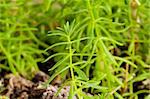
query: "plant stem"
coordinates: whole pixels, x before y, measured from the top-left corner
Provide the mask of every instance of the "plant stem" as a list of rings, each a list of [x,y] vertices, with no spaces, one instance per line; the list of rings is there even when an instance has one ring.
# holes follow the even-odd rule
[[[70,63],[69,66],[70,64],[70,69],[72,81],[73,84],[71,85],[73,89],[74,87],[76,92],[77,88],[77,87],[75,83],[75,80],[73,68],[73,64],[71,63],[73,63],[72,58],[73,54],[72,56],[73,51],[72,53],[72,48],[71,43],[69,45],[69,52],[70,56],[69,54],[70,58],[70,61],[69,59]],[[70,34],[68,37],[68,42],[70,42],[71,42],[70,38]]]

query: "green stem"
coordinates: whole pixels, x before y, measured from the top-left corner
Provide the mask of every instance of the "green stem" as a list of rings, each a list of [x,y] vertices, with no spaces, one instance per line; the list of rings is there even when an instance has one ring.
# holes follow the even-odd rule
[[[69,63],[71,75],[72,81],[73,84],[71,85],[73,89],[74,87],[76,92],[77,88],[77,87],[75,83],[75,80],[73,68],[74,65],[71,63],[73,63],[72,58],[73,54],[72,56],[73,51],[72,53],[72,48],[71,43],[70,43],[69,48],[69,52],[70,56],[69,54],[70,58],[70,65]],[[70,34],[68,37],[68,42],[72,42],[71,41],[70,38]]]

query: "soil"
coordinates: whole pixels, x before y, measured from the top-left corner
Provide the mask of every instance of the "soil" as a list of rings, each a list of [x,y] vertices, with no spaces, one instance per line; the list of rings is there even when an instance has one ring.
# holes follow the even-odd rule
[[[0,74],[2,78],[0,78],[0,86],[1,90],[0,95],[9,97],[11,99],[67,99],[69,92],[70,88],[69,86],[65,86],[63,87],[58,95],[59,96],[54,96],[57,92],[60,86],[59,86],[57,82],[55,83],[53,80],[53,84],[55,85],[49,85],[48,87],[44,87],[42,84],[48,80],[49,76],[45,73],[41,71],[39,72],[38,72],[32,80],[28,80],[20,76],[14,76],[13,74],[9,73],[4,73],[4,72]],[[5,76],[2,76],[3,75]]]
[[[70,86],[64,86],[59,93],[58,96],[55,96],[55,95],[59,89],[61,82],[59,78],[59,75],[52,83],[52,84],[47,87],[43,87],[43,83],[47,81],[49,78],[49,76],[45,73],[41,71],[36,74],[32,80],[28,80],[20,76],[15,76],[12,74],[6,71],[4,71],[0,73],[0,95],[2,96],[6,96],[10,98],[11,99],[67,99],[67,98],[69,94]],[[136,92],[140,90],[146,89],[150,89],[150,79],[149,79],[134,83],[134,92]],[[148,95],[147,93],[143,93],[138,95],[138,99],[144,99],[144,97]],[[74,99],[77,99],[77,97],[74,97]]]

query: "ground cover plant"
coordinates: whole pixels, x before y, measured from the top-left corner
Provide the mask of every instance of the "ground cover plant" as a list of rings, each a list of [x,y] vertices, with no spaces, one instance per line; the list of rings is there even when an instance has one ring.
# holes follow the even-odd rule
[[[0,6],[0,59],[0,72],[3,73],[3,71],[12,72],[15,76],[19,75],[23,78],[17,78],[13,77],[18,81],[20,86],[33,88],[35,92],[38,90],[42,99],[49,99],[53,98],[60,99],[90,99],[88,98],[98,99],[149,99],[150,95],[150,28],[150,0],[74,0],[2,0]],[[34,82],[36,73],[40,71],[43,70],[46,74],[48,71],[48,75],[44,74],[45,79],[42,83],[39,83],[41,89],[35,88]],[[23,79],[25,78],[34,81],[32,82]],[[30,84],[24,85],[22,81]],[[29,94],[27,98],[32,98]],[[12,79],[13,84],[15,83]],[[57,82],[57,87],[55,86]],[[12,97],[17,97],[17,95]],[[27,91],[28,95],[29,91]]]

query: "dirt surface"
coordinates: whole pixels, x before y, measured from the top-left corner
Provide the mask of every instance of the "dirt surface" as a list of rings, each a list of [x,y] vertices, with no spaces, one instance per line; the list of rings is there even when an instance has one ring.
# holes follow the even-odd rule
[[[56,82],[57,83],[53,82],[54,85],[50,85],[46,88],[42,86],[44,85],[41,85],[48,80],[49,76],[43,72],[39,71],[41,72],[38,72],[32,80],[33,81],[29,80],[28,80],[20,76],[15,76],[12,74],[6,74],[3,78],[2,77],[0,81],[1,95],[9,97],[11,99],[67,99],[69,93],[70,87],[68,86],[64,86],[59,93],[58,96],[54,96],[57,92],[59,88],[58,81]]]
[[[45,88],[43,85],[43,83],[47,81],[49,78],[49,76],[43,72],[39,71],[32,80],[28,80],[20,76],[14,76],[13,74],[7,73],[0,74],[1,75],[0,82],[0,95],[2,96],[6,96],[10,98],[11,99],[69,99],[67,98],[69,94],[70,86],[65,86],[58,92],[58,91],[60,87],[61,83],[62,82],[57,80],[60,80],[59,77],[55,77],[57,78],[52,82],[53,83]],[[134,83],[134,92],[136,92],[140,90],[146,89],[150,89],[150,79],[149,79]],[[146,97],[148,94],[143,93],[138,95],[139,99],[143,99],[145,95]],[[76,95],[74,98],[75,99],[77,99]],[[57,91],[58,93],[57,97],[56,95]]]

